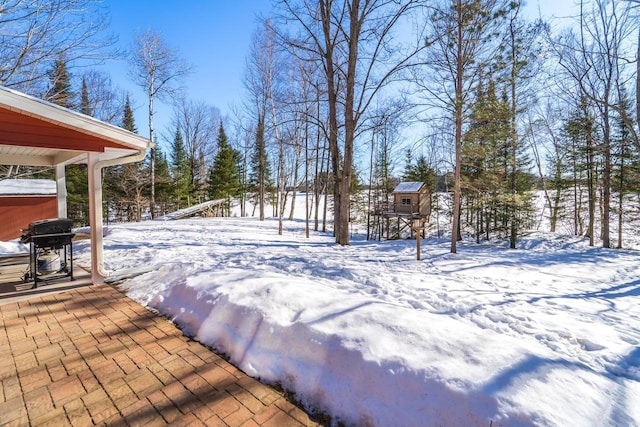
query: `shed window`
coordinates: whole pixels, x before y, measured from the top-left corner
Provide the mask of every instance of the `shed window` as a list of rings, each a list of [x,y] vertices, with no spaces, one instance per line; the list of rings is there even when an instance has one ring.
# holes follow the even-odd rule
[[[402,198],[401,200],[401,204],[404,205],[410,205],[412,204],[411,199],[412,198]]]

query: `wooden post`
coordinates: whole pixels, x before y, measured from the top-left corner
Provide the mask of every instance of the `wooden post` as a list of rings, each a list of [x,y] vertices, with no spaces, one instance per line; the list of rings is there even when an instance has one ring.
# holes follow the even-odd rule
[[[423,228],[422,218],[416,218],[418,219],[413,219],[412,223],[412,227],[416,232],[416,240],[417,260],[421,260],[421,251],[420,247],[421,243],[421,233],[424,227]]]

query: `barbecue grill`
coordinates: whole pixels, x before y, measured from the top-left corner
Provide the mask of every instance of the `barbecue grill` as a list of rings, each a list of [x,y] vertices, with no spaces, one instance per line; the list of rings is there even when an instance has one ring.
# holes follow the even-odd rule
[[[73,281],[73,258],[72,239],[75,235],[72,231],[72,220],[65,218],[56,218],[37,221],[30,223],[28,229],[22,231],[21,242],[30,244],[30,259],[29,270],[25,273],[24,278],[25,283],[33,279],[33,288],[37,287],[37,283],[45,278],[68,276]]]

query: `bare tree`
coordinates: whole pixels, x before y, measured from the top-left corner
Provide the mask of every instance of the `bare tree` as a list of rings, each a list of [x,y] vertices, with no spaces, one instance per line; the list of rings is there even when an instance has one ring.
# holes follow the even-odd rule
[[[204,186],[207,179],[206,165],[212,162],[216,149],[216,143],[217,129],[219,129],[221,120],[220,113],[218,109],[203,102],[189,100],[181,97],[174,103],[173,129],[177,129],[181,132],[189,166],[189,175],[191,179],[188,187],[195,191],[195,197],[204,194]]]
[[[623,42],[631,34],[633,21],[630,17],[630,3],[604,0],[594,0],[589,10],[584,1],[580,1],[580,8],[578,33],[569,30],[562,38],[557,40],[556,49],[562,67],[578,86],[587,103],[594,106],[598,113],[598,122],[602,139],[598,148],[603,157],[602,180],[602,218],[601,237],[603,247],[610,248],[611,183],[612,165],[612,112],[616,110],[634,136],[635,145],[639,148],[637,129],[631,123],[625,108],[621,108],[620,91],[623,68],[621,64],[626,55]]]
[[[114,45],[116,39],[103,33],[109,23],[101,1],[95,0],[6,0],[0,6],[0,84],[10,87],[14,87],[25,92],[41,96],[45,90],[43,86],[48,81],[47,72],[52,63],[62,55],[70,65],[82,59],[84,67],[89,63],[100,63],[115,55],[109,47]]]
[[[534,96],[527,88],[533,77],[539,71],[541,47],[538,43],[546,27],[541,21],[530,23],[521,17],[521,13],[523,6],[522,0],[512,1],[506,9],[506,31],[500,47],[505,65],[505,78],[509,92],[509,118],[510,122],[508,139],[509,159],[509,190],[510,194],[509,205],[509,222],[510,248],[515,249],[521,220],[522,198],[519,194],[518,182],[519,170],[519,153],[522,149],[518,131],[518,118],[526,105],[532,106]]]
[[[154,128],[153,124],[154,110],[154,102],[155,98],[165,99],[176,93],[178,89],[176,83],[191,71],[191,66],[174,50],[169,47],[162,38],[161,34],[149,30],[135,38],[131,56],[131,75],[135,82],[144,89],[148,97],[149,139],[154,142]],[[151,190],[150,203],[150,213],[152,218],[155,216],[155,151],[153,147],[150,151],[150,186]]]
[[[278,63],[278,56],[276,55],[275,34],[274,27],[270,21],[265,21],[265,36],[263,46],[265,53],[263,64],[263,80],[267,98],[267,107],[270,113],[273,131],[277,145],[278,160],[277,165],[277,178],[278,196],[276,209],[279,222],[278,234],[283,234],[283,218],[286,201],[286,183],[285,160],[285,143],[279,115],[279,109],[276,105],[281,97],[280,86],[282,71]]]
[[[411,64],[416,55],[423,47],[423,42],[411,48],[394,41],[395,30],[408,14],[424,2],[418,0],[398,2],[386,0],[345,0],[341,1],[323,0],[312,2],[301,0],[280,0],[284,17],[298,24],[299,34],[285,36],[287,43],[299,57],[321,62],[324,85],[327,91],[328,113],[328,137],[334,183],[334,228],[337,244],[349,245],[350,194],[352,181],[355,137],[359,125],[364,120],[366,111],[374,98],[400,71]]]
[[[253,34],[250,51],[246,61],[243,84],[249,95],[249,100],[246,108],[255,123],[256,135],[255,134],[256,151],[253,156],[257,189],[257,199],[259,210],[259,217],[261,221],[265,219],[265,202],[266,184],[269,179],[268,175],[267,152],[267,115],[274,110],[270,106],[270,101],[274,92],[273,87],[275,52],[274,47],[272,23],[264,20]]]
[[[550,231],[555,233],[562,207],[561,203],[562,191],[564,187],[563,171],[565,167],[566,158],[566,151],[562,149],[559,128],[556,118],[561,116],[559,109],[548,102],[536,111],[530,111],[527,117],[525,139],[529,142],[534,158],[547,208],[549,209]],[[545,170],[545,159],[541,153],[546,153],[546,158],[549,164],[549,171]]]
[[[636,101],[636,126],[638,126],[638,131],[632,135],[637,149],[640,150],[640,140],[639,136],[640,132],[640,24],[637,29],[638,34],[635,59],[636,71],[635,69]],[[627,0],[632,8],[630,9],[635,9],[636,12],[640,11],[640,0]],[[621,112],[621,116],[626,125],[632,129],[633,127],[630,119]],[[638,13],[635,18],[637,23],[639,13]]]
[[[430,73],[422,77],[421,86],[436,105],[443,107],[452,115],[455,131],[455,152],[454,195],[451,242],[451,253],[457,253],[457,241],[461,239],[460,217],[461,213],[461,176],[463,137],[463,130],[472,90],[493,46],[490,39],[494,34],[495,26],[499,24],[502,0],[441,0],[431,5],[429,11],[429,19],[433,27],[432,32],[426,40],[429,48],[426,60]]]
[[[126,95],[124,92],[113,85],[110,75],[102,71],[96,70],[90,70],[83,73],[82,78],[86,85],[88,100],[88,104],[93,116],[100,120],[118,125],[125,105]]]

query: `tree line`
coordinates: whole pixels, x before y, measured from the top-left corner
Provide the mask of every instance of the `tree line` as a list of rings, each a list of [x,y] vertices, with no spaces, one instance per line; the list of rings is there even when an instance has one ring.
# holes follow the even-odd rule
[[[541,189],[551,230],[570,217],[572,234],[588,236],[591,245],[622,246],[624,218],[633,213],[629,198],[639,196],[640,106],[640,3],[636,0],[580,0],[564,29],[552,28],[550,22],[527,17],[522,0],[406,0],[398,3],[385,0],[273,0],[273,13],[256,25],[245,67],[243,103],[228,117],[222,118],[217,107],[185,98],[179,87],[189,76],[190,68],[156,31],[137,35],[130,53],[131,77],[147,94],[150,140],[157,143],[144,163],[111,168],[105,172],[107,219],[139,221],[144,214],[157,215],[209,199],[224,198],[227,215],[233,200],[239,200],[243,215],[278,216],[282,233],[284,219],[293,217],[291,200],[304,194],[307,220],[325,231],[328,215],[333,215],[333,230],[337,244],[350,244],[349,224],[357,215],[359,190],[367,186],[370,204],[387,201],[398,179],[427,181],[435,198],[442,190],[450,194],[444,214],[451,218],[451,252],[464,235],[472,235],[478,242],[494,238],[506,239],[514,249],[521,234],[535,224],[533,190]],[[1,82],[136,132],[129,96],[114,89],[107,74],[95,70],[82,73],[74,90],[68,69],[80,60],[89,61],[96,56],[95,41],[104,36],[102,30],[77,31],[84,42],[68,47],[68,40],[44,37],[33,54],[16,40],[3,45],[0,55],[15,70],[0,75]],[[86,214],[82,188],[86,173],[81,166],[68,166],[69,211],[80,223]],[[3,13],[2,28],[11,28],[16,21],[36,29],[64,28],[65,23],[52,10],[46,23],[24,12],[25,3],[15,0],[14,19]],[[171,127],[158,133],[154,128],[154,101],[171,102],[174,110]],[[59,0],[60,11],[74,4],[99,16],[92,0]]]

